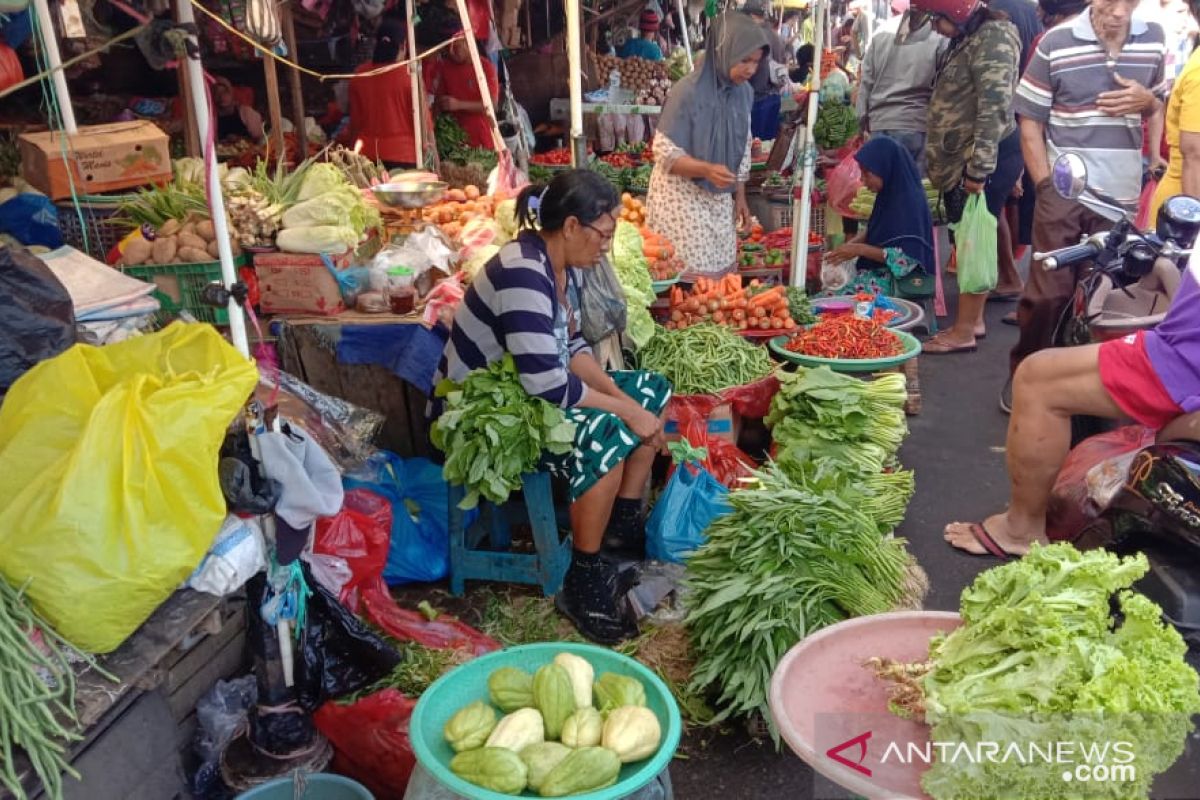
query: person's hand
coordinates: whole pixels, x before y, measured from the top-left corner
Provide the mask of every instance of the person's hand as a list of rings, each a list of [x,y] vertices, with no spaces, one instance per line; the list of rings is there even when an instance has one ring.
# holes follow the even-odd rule
[[[1010,196],[1013,199],[1019,200],[1023,198],[1024,190],[1023,175],[1018,177]]]
[[[1154,109],[1157,100],[1151,91],[1137,82],[1123,77],[1118,74],[1114,74],[1114,80],[1123,88],[1116,90],[1112,90],[1099,94],[1097,100],[1097,108],[1109,116],[1121,116],[1133,114],[1144,114]]]
[[[742,231],[749,231],[753,223],[753,216],[744,198],[737,198],[735,201],[735,219],[737,230]]]
[[[861,244],[851,242],[839,246],[826,254],[824,260],[833,263],[859,258],[863,255]]]
[[[1156,154],[1150,158],[1149,171],[1152,177],[1156,180],[1160,180],[1166,172],[1168,168],[1168,162],[1161,157],[1161,155]]]
[[[445,112],[451,112],[459,110],[460,101],[454,98],[449,96],[439,96],[436,100],[436,105],[439,110]]]
[[[662,423],[659,417],[640,406],[636,406],[636,410],[632,410],[624,420],[632,432],[641,439],[643,444],[651,445],[657,436],[662,436]]]
[[[717,164],[709,164],[706,169],[704,177],[714,186],[720,189],[726,189],[732,186],[736,180],[736,176],[725,165]]]
[[[983,192],[985,184],[984,182],[976,181],[965,177],[962,184],[965,191],[970,194],[979,194]]]

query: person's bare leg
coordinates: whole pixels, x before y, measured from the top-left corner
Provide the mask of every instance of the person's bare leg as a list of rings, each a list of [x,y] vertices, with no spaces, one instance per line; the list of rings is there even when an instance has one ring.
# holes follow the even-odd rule
[[[998,281],[994,290],[996,294],[1011,295],[1019,292],[1024,288],[1016,264],[1014,238],[1008,213],[1002,213],[998,218],[997,236],[998,266]]]
[[[1123,414],[1101,382],[1098,363],[1099,344],[1039,351],[1022,362],[1014,377],[1013,408],[1007,439],[1007,462],[1011,488],[1011,500],[1006,512],[992,516],[983,523],[986,530],[1001,548],[1013,554],[1025,554],[1033,541],[1045,541],[1045,517],[1053,485],[1070,449],[1070,417],[1077,414],[1119,419]],[[944,537],[952,546],[980,555],[986,551],[972,532],[970,524],[955,522],[946,527]]]
[[[982,321],[982,316],[986,303],[987,293],[979,294],[960,293],[958,301],[957,315],[953,326],[930,339],[924,346],[924,351],[931,353],[943,353],[974,346],[976,342],[976,330]]]
[[[624,464],[624,472],[617,497],[627,499],[635,499],[640,501],[643,497],[657,451],[653,448],[644,445],[637,448],[628,458]]]
[[[581,496],[571,504],[569,511],[574,548],[585,553],[598,553],[612,511],[613,503],[621,486],[626,464],[622,463],[611,470]]]

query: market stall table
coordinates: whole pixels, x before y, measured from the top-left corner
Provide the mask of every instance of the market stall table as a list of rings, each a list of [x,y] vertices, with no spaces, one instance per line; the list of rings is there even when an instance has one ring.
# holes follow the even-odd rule
[[[432,379],[446,339],[444,329],[427,327],[417,315],[368,314],[350,311],[334,316],[292,316],[275,318],[272,322],[283,370],[297,377],[319,391],[386,415],[386,421],[375,444],[405,457],[434,457],[425,413],[432,386]]]

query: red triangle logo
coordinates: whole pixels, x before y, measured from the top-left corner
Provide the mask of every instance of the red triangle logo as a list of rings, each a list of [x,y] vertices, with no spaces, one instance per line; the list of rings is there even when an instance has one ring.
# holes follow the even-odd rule
[[[867,756],[867,742],[873,734],[869,731],[832,747],[825,753],[828,757],[841,764],[862,773],[868,777],[872,777],[872,771],[861,764]],[[858,746],[858,756],[857,761],[852,761],[843,756],[842,752],[856,745]]]

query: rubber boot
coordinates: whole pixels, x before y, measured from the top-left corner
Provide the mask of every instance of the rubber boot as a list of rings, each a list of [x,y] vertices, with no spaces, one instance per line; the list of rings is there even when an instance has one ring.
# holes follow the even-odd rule
[[[624,611],[625,603],[623,594],[619,601],[614,595],[618,582],[615,565],[595,553],[585,553],[575,550],[562,589],[555,598],[557,608],[572,621],[586,638],[599,644],[612,645],[639,634],[637,626]]]
[[[617,498],[603,540],[603,549],[605,553],[615,557],[640,561],[644,560],[646,544],[645,521],[641,499]]]

